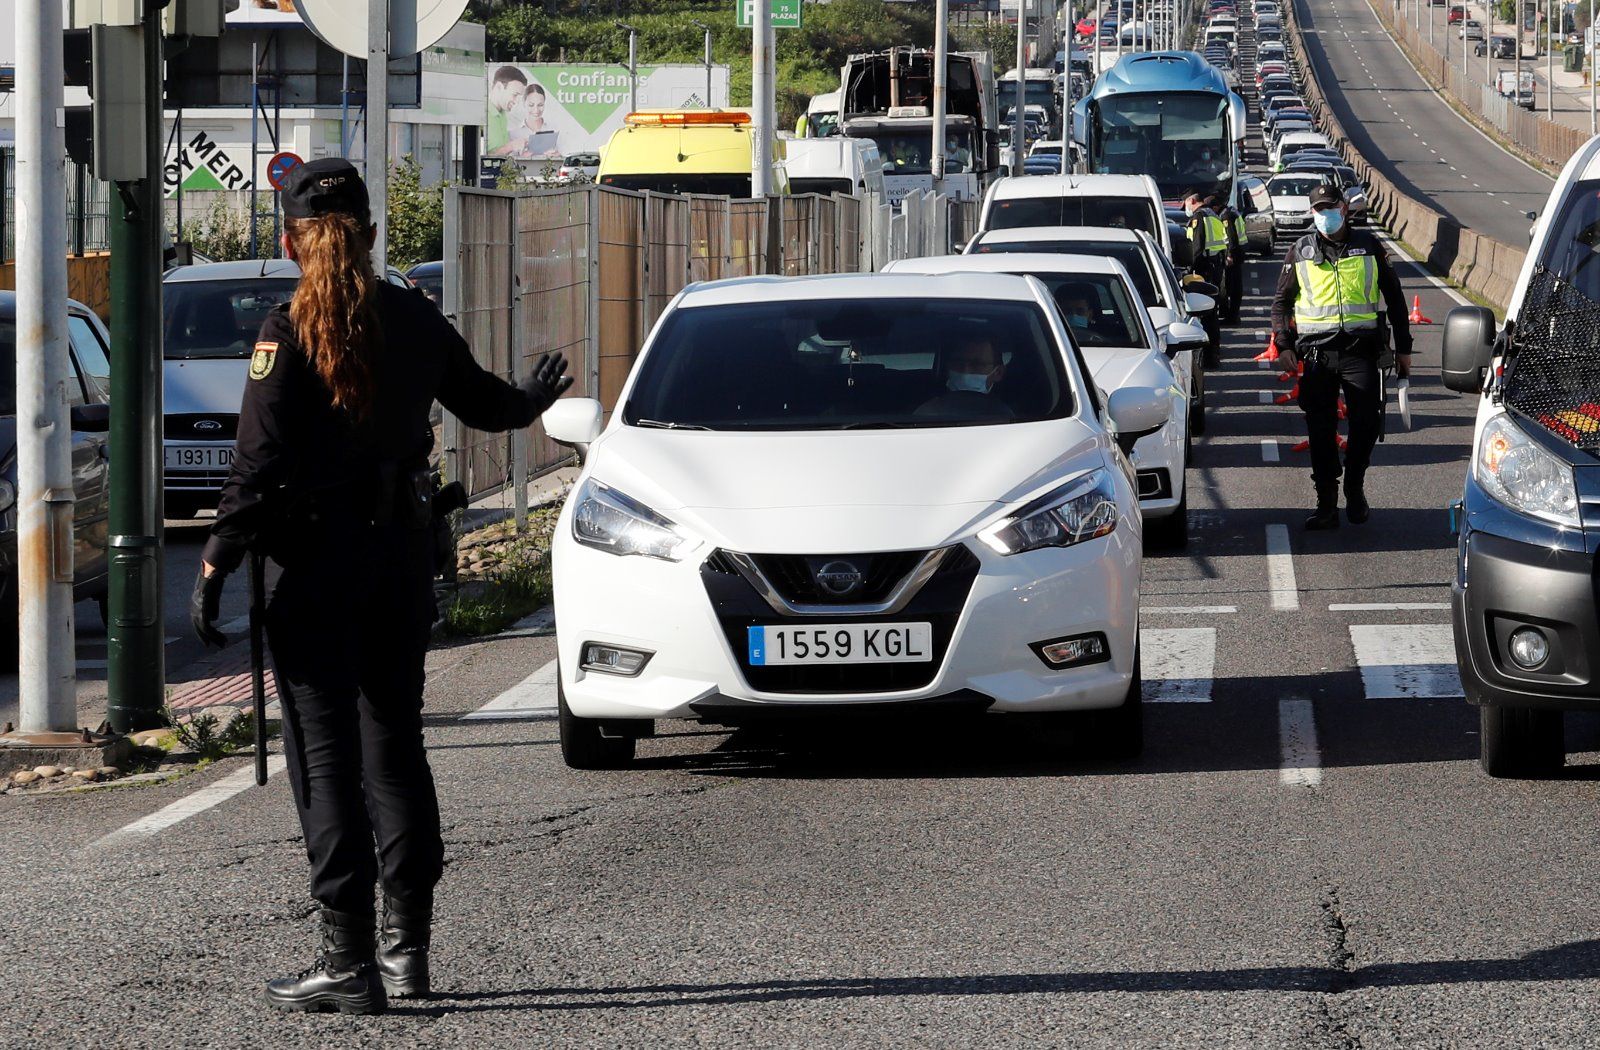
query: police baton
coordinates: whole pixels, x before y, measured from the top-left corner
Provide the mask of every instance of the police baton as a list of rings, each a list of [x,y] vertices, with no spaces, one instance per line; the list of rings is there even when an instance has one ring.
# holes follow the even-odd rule
[[[1377,440],[1381,443],[1385,441],[1387,429],[1387,411],[1388,371],[1380,368],[1379,372],[1380,390],[1380,414]]]
[[[264,555],[252,551],[249,563],[250,604],[249,609],[252,692],[255,739],[255,781],[258,786],[264,786],[268,781],[267,754],[264,625]]]

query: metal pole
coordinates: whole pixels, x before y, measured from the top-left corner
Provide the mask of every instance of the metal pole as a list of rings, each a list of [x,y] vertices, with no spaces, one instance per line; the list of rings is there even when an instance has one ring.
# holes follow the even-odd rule
[[[15,4],[16,65],[28,73],[16,80],[16,285],[17,559],[18,567],[20,724],[23,733],[71,730],[77,725],[72,584],[74,498],[67,385],[69,369],[67,319],[65,148],[64,133],[57,119],[64,101],[62,5],[52,3]]]
[[[365,175],[376,231],[372,255],[375,271],[381,281],[386,273],[386,218],[388,167],[388,96],[387,69],[389,57],[389,0],[373,0],[369,5],[366,109]]]
[[[628,27],[629,38],[628,55],[628,60],[630,95],[630,112],[638,112],[637,54],[637,30],[632,27]]]
[[[1011,175],[1018,176],[1023,175],[1026,83],[1025,71],[1027,35],[1026,16],[1027,0],[1017,0],[1017,26],[1015,64],[1013,72],[1015,79],[1012,138],[1013,156]]]
[[[753,152],[752,193],[753,197],[764,197],[773,192],[771,159],[772,155],[773,119],[772,99],[773,91],[770,74],[769,54],[772,43],[771,14],[771,0],[754,0],[752,23]]]
[[[1100,72],[1101,50],[1101,32],[1103,23],[1104,7],[1104,0],[1099,0],[1095,8],[1094,43],[1094,73],[1097,78]]]
[[[1591,136],[1600,133],[1600,111],[1596,107],[1596,79],[1594,42],[1596,34],[1595,25],[1596,5],[1594,0],[1590,0],[1590,24],[1586,31],[1587,58],[1589,70],[1591,122]]]
[[[124,212],[110,216],[112,338],[111,363],[117,391],[111,407],[109,535],[108,718],[114,731],[124,733],[158,725],[164,698],[164,636],[161,603],[162,450],[161,169],[160,136],[162,119],[161,12],[151,4],[143,22],[147,164],[144,179],[116,184]]]
[[[712,31],[708,25],[704,30],[704,55],[706,70],[706,81],[707,91],[706,102],[707,108],[714,108],[713,61],[713,50]]]
[[[342,61],[341,84],[341,113],[340,122],[341,140],[340,155],[343,159],[348,157],[349,145],[349,80],[350,60],[349,56],[343,56]]]
[[[1491,68],[1493,56],[1493,44],[1494,40],[1493,25],[1494,9],[1492,5],[1494,0],[1487,0],[1485,7],[1486,14],[1485,19],[1486,24],[1484,44],[1485,48],[1485,85],[1492,85],[1494,80]]]
[[[258,45],[252,41],[251,48],[251,163],[250,171],[252,180],[259,169],[259,92]],[[249,193],[249,238],[250,258],[255,259],[260,257],[258,241],[256,215],[256,195],[253,185]]]
[[[946,151],[947,129],[948,28],[949,8],[948,0],[937,0],[935,5],[933,94],[932,163],[933,187],[936,193],[941,191],[946,174],[945,155]]]
[[[1554,13],[1553,0],[1546,0],[1546,18],[1544,32],[1544,39],[1547,61],[1547,116],[1553,119],[1554,100],[1553,61],[1553,47],[1551,43],[1552,25],[1556,24]]]

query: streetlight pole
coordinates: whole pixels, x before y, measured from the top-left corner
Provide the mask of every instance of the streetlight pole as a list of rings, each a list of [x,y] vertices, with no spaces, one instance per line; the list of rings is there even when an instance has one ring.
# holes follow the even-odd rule
[[[772,45],[771,0],[754,0],[752,19],[752,58],[753,118],[752,131],[754,137],[752,194],[756,197],[764,197],[772,193],[773,96],[770,55]]]
[[[1024,147],[1026,82],[1025,72],[1027,33],[1026,13],[1027,0],[1017,0],[1017,25],[1015,67],[1013,71],[1015,82],[1012,134],[1013,155],[1011,175],[1016,176],[1023,174]]]
[[[628,32],[628,51],[629,97],[630,112],[638,112],[637,57],[637,28],[620,22],[615,22],[615,27]]]
[[[1596,34],[1595,24],[1596,6],[1595,0],[1590,0],[1590,23],[1586,30],[1586,46],[1589,71],[1591,122],[1591,136],[1600,133],[1600,111],[1596,107],[1595,51],[1594,46]]]
[[[931,167],[934,193],[940,192],[946,175],[946,140],[947,134],[946,119],[947,109],[949,0],[936,0],[934,72],[932,94],[933,109],[932,148]]]
[[[714,108],[712,30],[710,26],[700,21],[692,21],[691,24],[703,30],[704,34],[704,61],[706,72],[706,108]]]
[[[1553,47],[1551,43],[1552,26],[1557,24],[1554,18],[1553,0],[1546,0],[1546,18],[1544,32],[1544,41],[1547,59],[1547,116],[1553,120],[1554,99],[1553,62]]]

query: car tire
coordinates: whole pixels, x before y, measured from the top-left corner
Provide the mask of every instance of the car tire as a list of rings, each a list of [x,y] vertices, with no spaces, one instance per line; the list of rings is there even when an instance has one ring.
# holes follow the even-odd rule
[[[573,714],[567,703],[558,668],[558,726],[562,758],[569,768],[581,770],[611,770],[625,768],[631,764],[635,756],[636,739],[632,736],[609,736],[602,732],[602,720],[579,717]]]
[[[1558,775],[1564,764],[1564,718],[1560,711],[1521,707],[1483,705],[1480,709],[1480,765],[1487,774],[1496,778],[1542,778]]]
[[[1142,709],[1142,677],[1139,650],[1136,642],[1132,677],[1123,702],[1116,707],[1095,712],[1092,730],[1099,748],[1108,758],[1118,761],[1133,761],[1142,754],[1144,739]]]
[[[1189,420],[1191,436],[1203,436],[1206,432],[1206,394],[1203,367],[1196,367],[1193,373],[1194,381],[1197,389],[1196,396],[1191,403]],[[1186,462],[1188,457],[1186,452]]]

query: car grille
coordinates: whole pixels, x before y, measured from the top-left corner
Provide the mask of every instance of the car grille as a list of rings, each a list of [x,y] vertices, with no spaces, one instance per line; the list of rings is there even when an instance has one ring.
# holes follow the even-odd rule
[[[865,570],[869,580],[842,605],[839,614],[795,615],[777,613],[743,576],[727,552],[717,550],[701,565],[701,577],[715,614],[733,652],[739,656],[742,676],[751,688],[761,692],[836,694],[908,691],[925,687],[934,679],[942,665],[979,568],[979,560],[962,544],[951,548],[929,580],[895,613],[860,616],[848,614],[849,606],[868,603],[866,586],[881,586],[885,597],[929,552],[925,551],[886,554],[826,556],[824,563],[840,560],[853,562]],[[822,666],[786,666],[752,667],[744,664],[749,627],[824,623],[840,621],[855,623],[928,622],[932,625],[934,659],[925,663],[899,663]],[[793,574],[796,564],[808,564],[818,556],[782,556],[756,555],[751,557],[776,588],[801,585],[790,578],[784,585],[772,578],[778,566]],[[809,602],[798,592],[783,595],[793,601]],[[896,575],[894,569],[903,564],[907,567]]]
[[[751,558],[782,597],[796,604],[871,604],[884,601],[909,573],[913,571],[926,555],[923,550],[846,556],[808,555],[756,555]],[[830,568],[849,569],[860,573],[861,583],[846,594],[832,593],[821,584],[818,574]]]
[[[236,437],[238,416],[234,414],[202,413],[168,414],[164,420],[164,434],[167,439],[199,441],[233,441]]]

